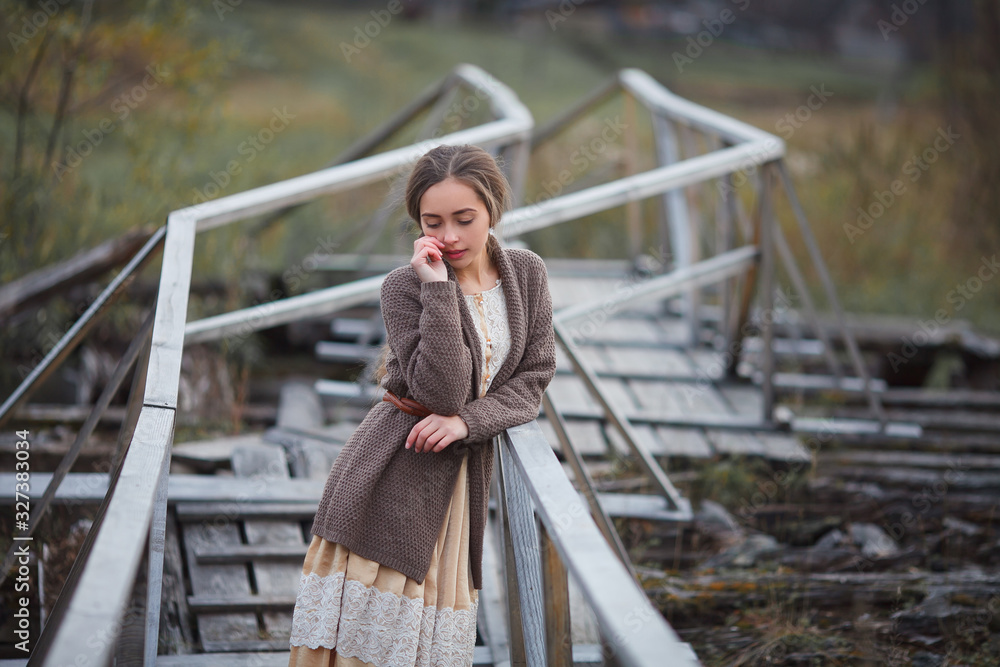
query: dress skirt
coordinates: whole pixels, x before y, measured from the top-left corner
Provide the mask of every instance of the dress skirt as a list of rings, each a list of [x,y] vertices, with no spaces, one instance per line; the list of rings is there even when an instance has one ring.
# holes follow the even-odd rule
[[[398,571],[355,554],[343,546],[314,534],[306,555],[293,614],[290,642],[290,667],[354,667],[358,666],[395,667],[472,666],[475,642],[478,601],[478,592],[473,585],[469,560],[470,515],[468,473],[468,456],[466,452],[426,576],[422,585]]]

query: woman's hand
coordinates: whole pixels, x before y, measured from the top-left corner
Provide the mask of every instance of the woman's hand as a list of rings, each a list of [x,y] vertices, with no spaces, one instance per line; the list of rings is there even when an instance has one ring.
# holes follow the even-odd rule
[[[407,437],[405,447],[408,449],[413,448],[416,453],[429,451],[440,452],[453,442],[463,439],[468,436],[468,425],[458,416],[445,416],[432,414],[419,421],[412,429]]]
[[[409,263],[414,269],[422,282],[443,281],[449,280],[441,249],[445,244],[434,237],[423,236],[414,240],[414,254]]]

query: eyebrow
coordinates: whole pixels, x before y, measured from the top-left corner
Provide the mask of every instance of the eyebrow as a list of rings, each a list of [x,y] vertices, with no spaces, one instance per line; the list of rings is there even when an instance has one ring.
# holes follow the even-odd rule
[[[470,207],[469,207],[453,212],[452,215],[455,216],[465,213],[470,212],[477,212],[477,209]],[[429,217],[440,218],[443,216],[433,213],[422,213],[420,217]]]

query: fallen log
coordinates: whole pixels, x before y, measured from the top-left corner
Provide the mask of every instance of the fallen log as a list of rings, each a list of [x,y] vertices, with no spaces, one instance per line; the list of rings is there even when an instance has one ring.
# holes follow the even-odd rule
[[[8,317],[29,305],[45,299],[61,291],[95,279],[104,273],[128,261],[149,239],[155,231],[155,227],[145,227],[130,232],[80,253],[65,261],[52,266],[37,270],[19,279],[0,286],[0,324],[4,323]]]

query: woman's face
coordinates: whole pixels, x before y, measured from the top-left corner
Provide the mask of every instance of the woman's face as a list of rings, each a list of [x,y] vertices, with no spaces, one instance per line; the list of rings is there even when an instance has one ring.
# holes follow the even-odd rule
[[[489,215],[485,205],[471,187],[453,178],[448,178],[429,187],[422,196],[420,202],[421,229],[426,236],[434,237],[444,243],[442,253],[450,265],[457,270],[466,268],[485,257],[490,225]]]

